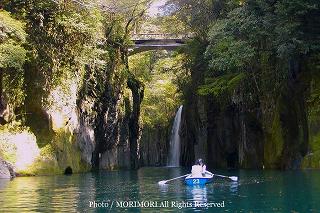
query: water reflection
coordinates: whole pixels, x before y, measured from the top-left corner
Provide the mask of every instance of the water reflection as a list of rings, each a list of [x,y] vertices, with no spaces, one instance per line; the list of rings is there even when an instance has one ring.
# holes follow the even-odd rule
[[[0,190],[0,207],[4,212],[13,211],[19,212],[32,211],[40,211],[45,206],[48,211],[56,210],[57,211],[69,208],[74,210],[79,202],[79,189],[76,185],[77,181],[74,179],[71,180],[66,177],[33,177],[31,178],[26,177],[22,178],[17,178],[12,181],[8,184],[9,190],[6,188]]]
[[[10,179],[0,179],[0,190],[5,189],[9,183],[10,181]]]
[[[169,196],[173,194],[175,194],[176,198],[177,198],[181,197],[181,193],[184,189],[184,177],[182,177],[182,178],[167,182],[167,184],[157,184],[158,189],[161,194],[161,196]],[[157,176],[159,177],[155,183],[157,183],[162,180],[167,180],[185,175],[185,171],[178,167],[164,167],[160,168],[149,168],[147,169],[154,170],[155,177]],[[143,179],[138,181],[142,184],[145,184],[145,183]],[[161,176],[157,175],[158,173],[164,175],[162,174],[166,174],[165,176]],[[140,172],[144,173],[143,168]],[[145,174],[141,175],[144,176]]]
[[[230,182],[229,187],[230,188],[230,192],[234,195],[236,195],[238,191],[238,182]]]
[[[278,171],[241,171],[239,175],[239,182],[232,182],[228,180],[219,178],[215,179],[213,183],[202,186],[186,186],[181,178],[163,186],[158,186],[158,181],[172,178],[186,174],[189,171],[179,168],[144,168],[137,171],[124,171],[92,173],[67,176],[43,177],[33,177],[17,178],[11,181],[5,180],[0,180],[0,212],[99,212],[109,212],[107,208],[89,208],[89,201],[153,201],[162,202],[166,201],[179,203],[188,202],[196,202],[200,204],[224,202],[226,207],[222,209],[202,207],[185,208],[179,209],[171,206],[167,208],[114,208],[111,212],[192,212],[198,211],[205,212],[289,212],[316,212],[320,207],[320,171],[292,171],[288,172]]]
[[[187,198],[188,200],[202,204],[206,203],[208,202],[207,193],[207,187],[205,186],[200,185],[197,185],[193,186],[186,186],[187,188]]]
[[[160,193],[163,195],[166,195],[169,189],[169,185],[167,184],[158,184]]]

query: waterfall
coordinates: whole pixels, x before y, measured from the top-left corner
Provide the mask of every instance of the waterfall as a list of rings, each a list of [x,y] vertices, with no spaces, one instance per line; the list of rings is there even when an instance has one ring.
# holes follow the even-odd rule
[[[175,117],[171,133],[170,144],[170,146],[168,158],[168,162],[167,164],[168,166],[177,167],[180,165],[180,137],[179,133],[181,121],[181,115],[183,106],[181,105],[178,110],[175,116]]]

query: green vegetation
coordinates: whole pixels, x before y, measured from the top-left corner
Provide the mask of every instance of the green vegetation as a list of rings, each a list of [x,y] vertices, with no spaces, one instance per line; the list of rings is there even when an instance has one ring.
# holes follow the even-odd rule
[[[126,93],[126,97],[121,97],[122,92],[128,90],[127,81],[140,82],[135,80],[141,76],[131,74],[127,66],[126,46],[129,42],[129,34],[134,26],[143,15],[148,2],[138,3],[131,0],[118,1],[116,9],[111,1],[79,1],[55,1],[49,0],[27,1],[5,1],[1,3],[0,18],[0,123],[7,126],[19,122],[19,126],[15,125],[9,130],[4,127],[0,130],[1,134],[15,135],[20,127],[27,130],[26,135],[36,136],[36,141],[41,153],[28,168],[17,171],[23,174],[61,174],[68,165],[76,172],[90,170],[92,153],[84,154],[80,147],[81,143],[89,144],[88,138],[95,137],[96,149],[101,153],[105,151],[99,143],[104,143],[107,131],[102,123],[107,122],[103,118],[110,108],[114,109],[117,114],[114,119],[123,119],[128,110],[123,102],[134,94]],[[14,164],[22,156],[15,156],[14,149],[12,156],[9,152],[1,150],[0,157]],[[6,145],[8,141],[2,138],[0,142],[0,147]],[[88,135],[87,129],[94,129],[95,133]],[[121,96],[120,104],[112,102]],[[87,148],[82,145],[82,149],[94,149],[91,147]],[[115,120],[111,122],[118,124]]]
[[[135,75],[139,77],[141,81],[145,83],[145,89],[143,101],[141,107],[141,121],[143,126],[148,126],[149,128],[168,127],[178,107],[181,103],[181,98],[176,83],[177,74],[175,75],[176,71],[179,67],[179,62],[177,58],[178,57],[162,51],[150,51],[143,53],[134,55],[129,58],[129,65],[130,69]]]
[[[232,106],[237,108],[242,114],[247,113],[255,116],[259,115],[256,122],[260,124],[264,132],[263,145],[259,145],[259,141],[246,142],[258,147],[262,146],[264,155],[263,162],[266,167],[278,168],[295,167],[290,162],[299,162],[300,156],[319,151],[315,147],[314,132],[307,130],[314,127],[312,120],[319,120],[319,83],[315,83],[319,80],[319,25],[320,11],[319,2],[315,0],[276,1],[248,0],[243,1],[233,0],[224,1],[216,0],[203,1],[181,0],[169,0],[167,4],[167,13],[179,19],[194,34],[194,39],[183,52],[187,59],[185,65],[190,71],[189,79],[185,88],[193,88],[183,90],[185,94],[185,99],[199,96],[213,103],[222,110]],[[248,123],[245,125],[251,127],[254,123]],[[243,156],[243,152],[238,154]]]
[[[10,111],[14,110],[15,108],[20,107],[23,103],[25,94],[23,92],[23,65],[26,59],[26,51],[23,45],[26,39],[26,34],[24,30],[24,23],[20,21],[13,19],[9,12],[4,11],[0,11],[0,26],[1,30],[0,35],[0,115],[2,115],[0,118],[0,124],[4,124],[6,120],[10,120],[14,119],[14,113],[4,112],[8,105]]]
[[[236,157],[245,165],[250,164],[252,155],[263,155],[260,165],[275,168],[295,167],[290,163],[305,161],[304,156],[317,156],[320,151],[318,126],[320,110],[320,75],[319,69],[320,53],[320,9],[318,0],[283,0],[275,1],[253,0],[168,0],[164,9],[164,16],[148,17],[145,13],[151,1],[120,0],[115,6],[113,1],[61,1],[45,0],[5,1],[1,2],[0,17],[0,134],[16,135],[22,133],[36,139],[41,154],[32,167],[22,172],[28,174],[62,173],[66,166],[71,166],[76,173],[90,169],[90,165],[98,167],[101,154],[123,143],[131,148],[131,160],[138,161],[137,157],[140,133],[140,127],[168,129],[178,106],[183,103],[188,113],[186,127],[196,139],[200,128],[205,127],[209,136],[214,134],[224,127],[215,116],[229,119],[227,113],[232,114],[232,125],[225,134],[238,137],[231,152],[238,152]],[[129,56],[130,34],[145,31],[151,33],[183,34],[190,36],[186,45],[174,53],[163,51],[151,51]],[[18,160],[14,148],[6,152],[4,147],[10,147],[10,140],[0,139],[0,157],[14,163]],[[310,166],[316,168],[318,157],[314,157],[315,162]],[[217,144],[207,144],[209,149]],[[209,138],[207,143],[216,143]],[[223,149],[223,154],[230,155]],[[196,141],[187,144],[195,145]]]

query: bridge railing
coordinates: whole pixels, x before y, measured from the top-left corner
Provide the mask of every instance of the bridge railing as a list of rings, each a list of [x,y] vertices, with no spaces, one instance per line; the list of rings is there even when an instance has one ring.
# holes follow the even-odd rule
[[[141,34],[132,34],[131,36],[131,40],[149,40],[166,39],[185,39],[192,38],[192,34],[174,34],[156,33],[143,33]]]

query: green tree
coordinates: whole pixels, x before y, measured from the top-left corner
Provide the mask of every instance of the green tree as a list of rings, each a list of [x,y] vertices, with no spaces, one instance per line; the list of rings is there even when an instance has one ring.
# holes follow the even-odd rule
[[[164,51],[149,51],[131,56],[129,57],[129,66],[132,73],[141,81],[145,84],[144,96],[141,108],[141,121],[143,126],[147,126],[151,128],[164,127],[168,127],[177,108],[181,103],[181,96],[175,81],[176,79],[177,65],[179,62],[176,57],[172,57],[173,55]]]
[[[23,99],[24,95],[22,91],[23,83],[23,70],[22,70],[26,57],[26,51],[22,45],[25,41],[26,34],[24,30],[24,25],[22,22],[18,21],[11,17],[10,13],[2,10],[0,13],[0,122],[2,125],[5,121],[4,115],[7,104],[11,105],[11,108],[14,108],[22,104]]]

